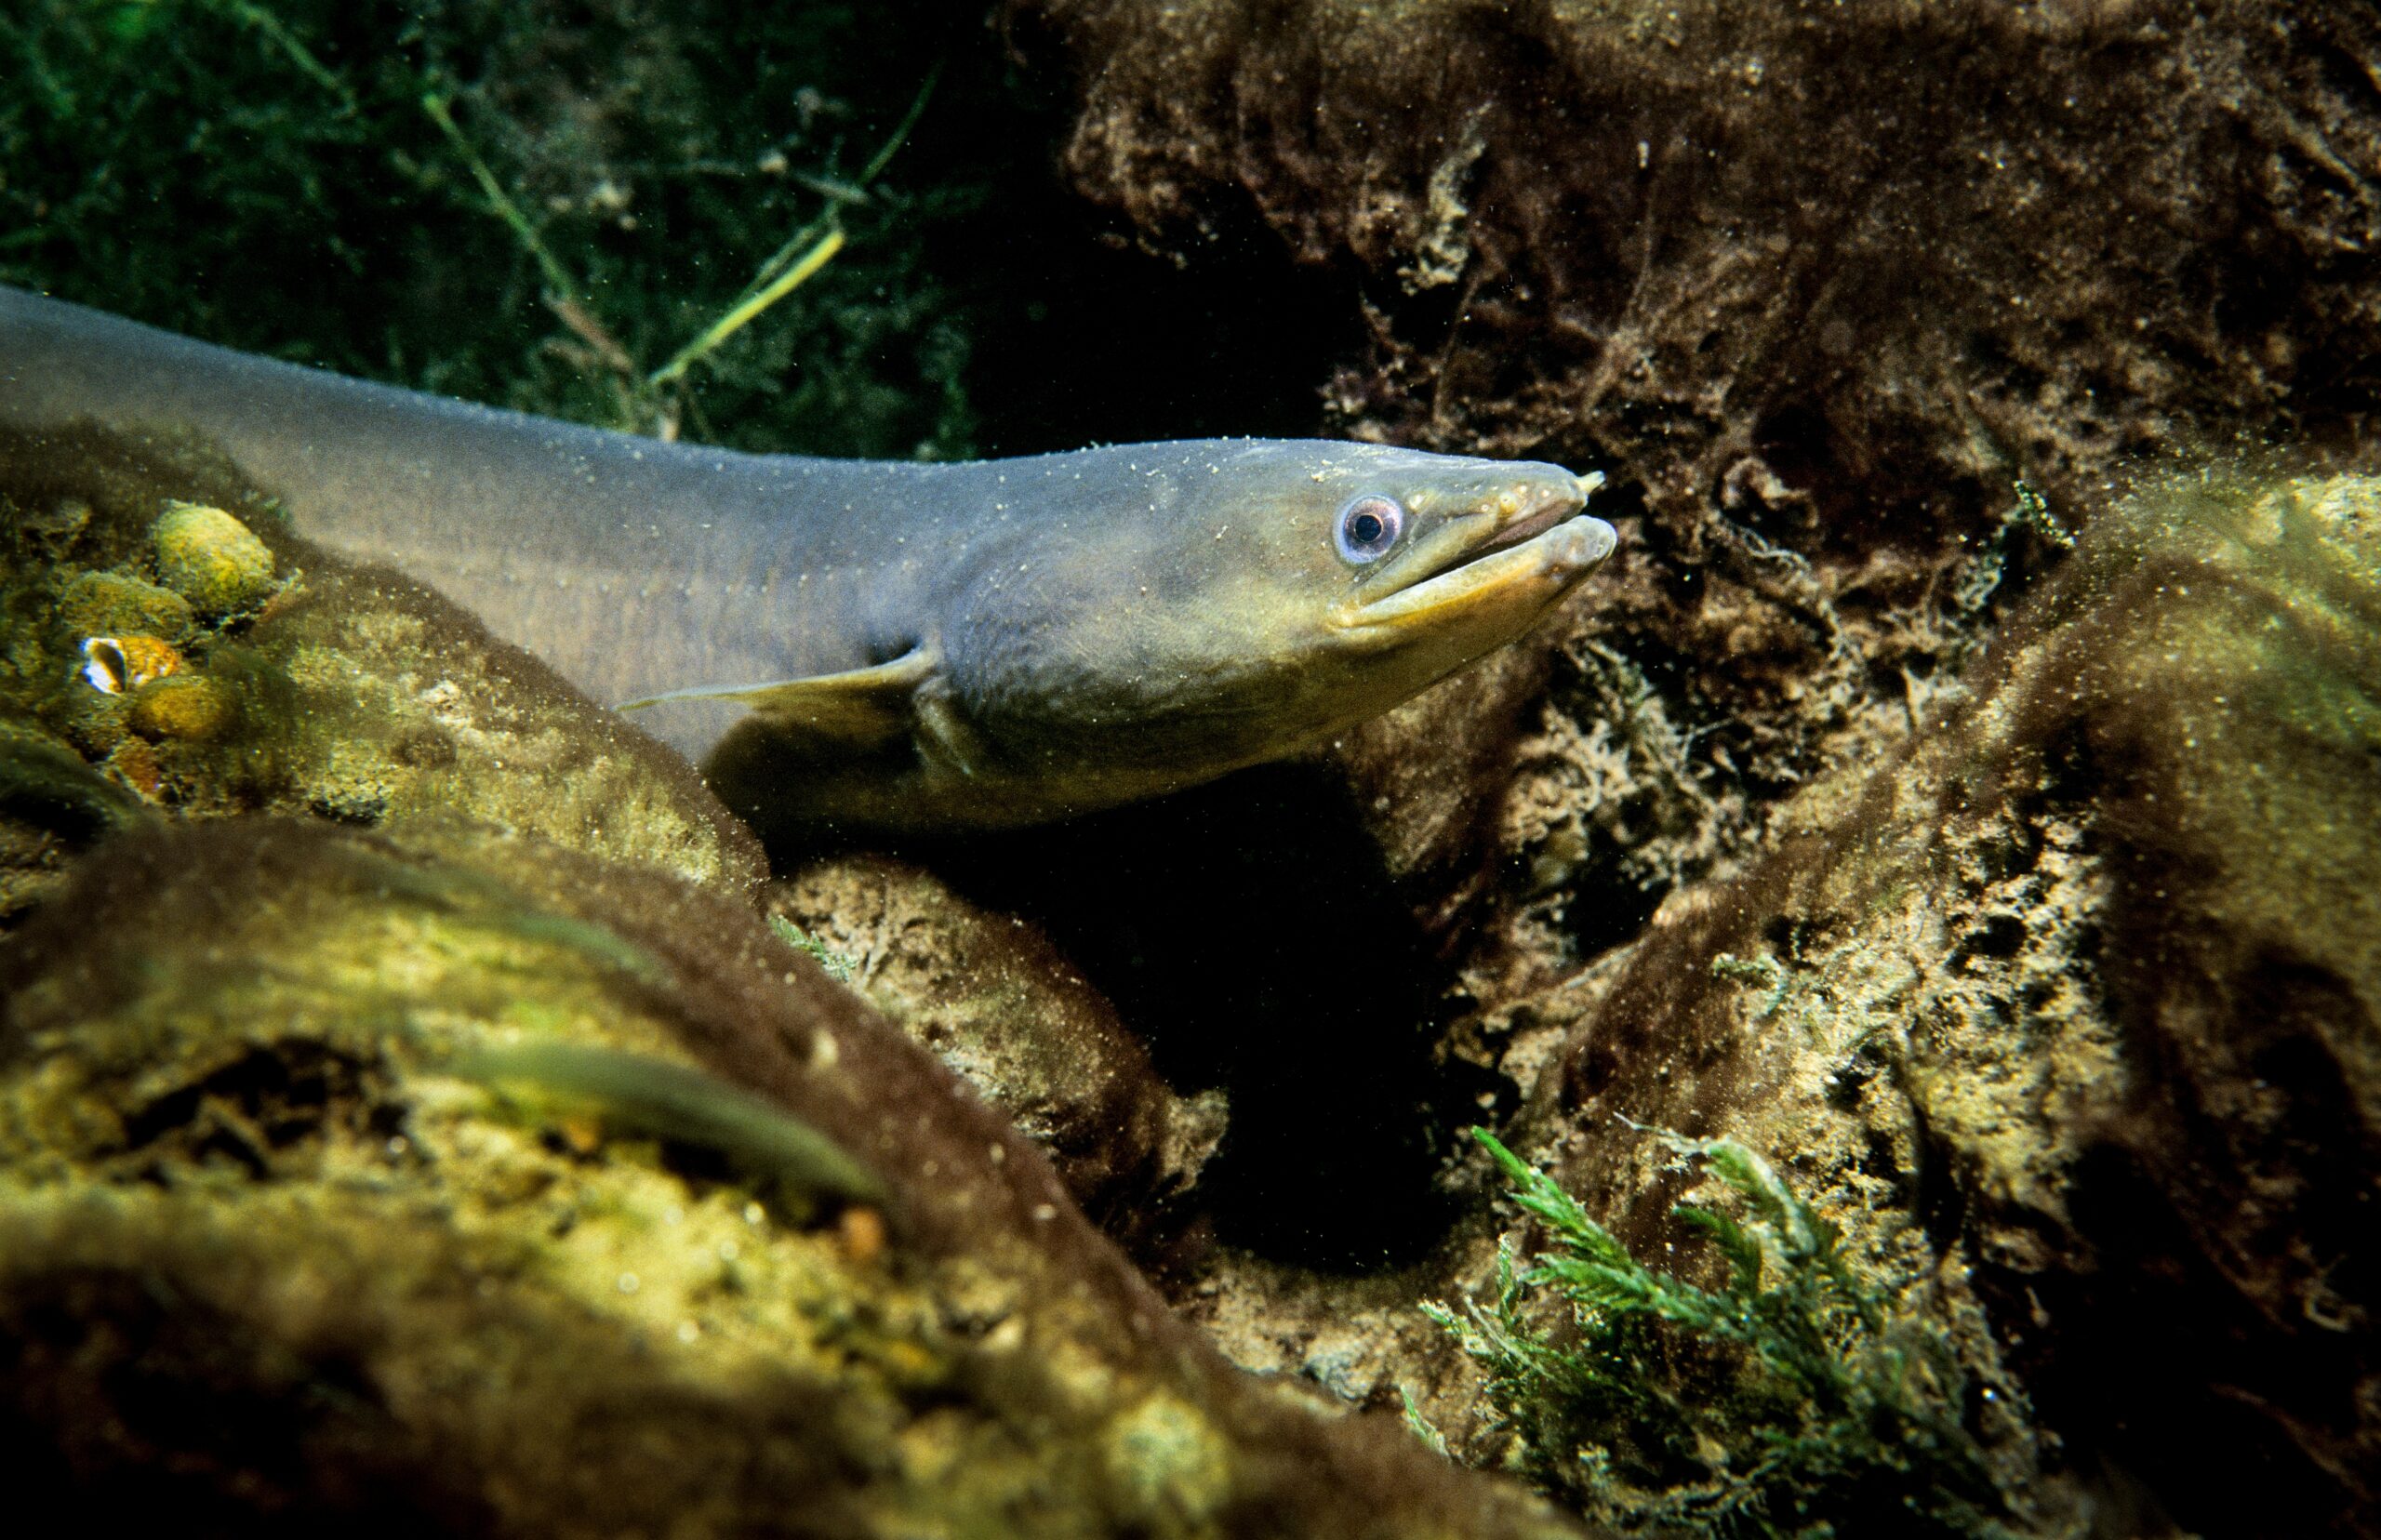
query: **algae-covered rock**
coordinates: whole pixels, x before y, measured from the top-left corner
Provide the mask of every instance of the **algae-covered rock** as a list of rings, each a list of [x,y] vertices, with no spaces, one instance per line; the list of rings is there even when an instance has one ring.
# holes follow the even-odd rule
[[[2151,482],[2102,514],[2053,586],[2017,617],[1965,702],[1946,696],[1906,753],[1879,772],[1817,783],[1786,804],[1770,850],[1739,879],[1676,894],[1615,965],[1514,1003],[1535,1043],[1511,1068],[1538,1093],[1521,1126],[1588,1207],[1644,1255],[1684,1241],[1665,1151],[1644,1124],[1733,1136],[1768,1156],[1852,1238],[1858,1268],[1949,1334],[1993,1396],[1975,1426],[2030,1490],[2040,1525],[2091,1521],[2117,1532],[2306,1536],[2368,1533],[2381,1518],[2374,1312],[2381,1309],[2381,482],[2214,471]]]
[[[59,889],[76,857],[106,836],[138,825],[154,815],[137,793],[88,765],[72,748],[44,732],[20,724],[0,722],[0,925],[11,923]]]
[[[86,572],[66,584],[57,598],[58,621],[69,633],[83,638],[132,634],[152,635],[172,644],[185,639],[196,625],[193,604],[180,593],[123,571]]]
[[[234,718],[234,704],[226,687],[206,677],[176,674],[147,683],[131,700],[126,722],[134,733],[150,739],[204,740],[218,736]]]
[[[1184,1199],[1223,1135],[1228,1111],[1219,1091],[1185,1098],[1174,1094],[1110,1004],[1025,921],[987,912],[952,893],[925,871],[880,858],[846,857],[812,863],[774,891],[770,904],[845,963],[851,986],[948,1064],[1051,1156],[1075,1199],[1100,1228],[1144,1256],[1160,1255],[1190,1221]]]
[[[2008,517],[2020,477],[2070,526],[2101,501],[2101,481],[2148,453],[2267,430],[2348,441],[2373,420],[2381,159],[2381,33],[2365,7],[2253,0],[2135,0],[2108,4],[1476,4],[1470,0],[1196,0],[1154,7],[1094,0],[1008,0],[1011,36],[1077,86],[1066,173],[1134,242],[1246,289],[1245,304],[1342,318],[1311,369],[1324,431],[1463,452],[1546,458],[1610,476],[1596,509],[1622,532],[1616,558],[1519,649],[1347,736],[1334,755],[1414,903],[1470,976],[1566,969],[1635,936],[1664,896],[1753,854],[1778,805],[1814,777],[1890,753],[1930,692],[1946,687],[2061,543],[2046,522]]]
[[[1064,164],[1078,187],[1150,245],[1198,263],[1269,232],[1287,260],[1331,272],[1365,318],[1324,393],[1328,413],[1359,431],[1507,453],[1595,450],[1644,495],[1664,567],[1707,561],[1728,516],[1805,552],[1949,555],[1945,537],[1979,533],[1994,515],[2004,466],[2067,490],[2144,446],[2189,443],[2192,424],[2355,419],[2370,396],[2361,364],[2381,341],[2369,246],[2381,208],[2368,169],[2381,142],[2381,104],[2365,86],[2381,47],[2361,8],[2241,0],[2011,7],[1988,1],[1746,7],[1721,0],[1500,7],[1447,0],[1364,5],[1209,0],[1155,8],[1087,0],[1009,0],[1018,35],[1073,69],[1082,100]]]
[[[112,842],[0,949],[0,1449],[20,1503],[65,1503],[86,1520],[215,1531],[353,1524],[488,1534],[1494,1535],[1571,1533],[1508,1488],[1449,1468],[1388,1420],[1326,1419],[1226,1367],[1073,1209],[1049,1163],[943,1069],[736,903],[652,870],[600,862],[529,837],[417,823],[399,832],[229,818],[173,825]]]
[[[262,603],[275,588],[273,555],[267,546],[244,524],[221,509],[193,503],[175,503],[160,515],[152,531],[153,559],[161,583],[186,600],[196,612],[209,617],[220,617]]]
[[[212,453],[180,442],[116,437],[94,431],[0,440],[0,508],[32,511],[71,504],[82,511],[71,529],[27,519],[6,531],[6,612],[27,617],[0,657],[0,712],[52,733],[150,802],[194,816],[290,811],[361,825],[462,815],[746,892],[757,885],[765,864],[753,838],[721,808],[683,759],[577,693],[536,659],[490,637],[477,622],[410,579],[347,563],[291,537],[267,500]],[[129,657],[143,639],[89,629],[143,615],[180,644],[171,673],[151,681],[128,664],[111,672],[112,646]],[[147,580],[152,569],[192,601]]]

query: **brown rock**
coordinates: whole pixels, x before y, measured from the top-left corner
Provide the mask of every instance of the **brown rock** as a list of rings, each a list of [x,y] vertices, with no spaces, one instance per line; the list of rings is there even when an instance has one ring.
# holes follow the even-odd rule
[[[1156,1261],[1190,1221],[1184,1201],[1223,1133],[1228,1113],[1219,1092],[1181,1098],[1153,1070],[1147,1049],[1118,1021],[1113,1007],[1024,920],[987,913],[920,870],[878,857],[845,857],[814,863],[775,888],[769,904],[842,962],[853,988],[958,1073],[1052,1158],[1071,1193],[1097,1226],[1138,1254]]]
[[[2107,517],[2002,645],[1969,703],[1871,778],[1815,786],[1786,806],[1773,849],[1740,879],[1676,894],[1612,977],[1539,1001],[1568,1026],[1531,1118],[1572,1188],[1641,1247],[1682,1239],[1663,1215],[1676,1190],[1629,1121],[1733,1135],[1772,1155],[1892,1273],[1935,1281],[1945,1315],[1989,1320],[1967,1348],[1996,1374],[2015,1374],[2087,1486],[2105,1474],[2197,1533],[2278,1535],[2366,1533],[2381,1518],[2374,1314],[2381,1306],[2381,482],[2263,480],[2237,471],[2153,485]]]
[[[1449,1467],[1390,1419],[1329,1418],[1230,1369],[1081,1216],[1043,1156],[937,1062],[729,899],[645,869],[606,864],[525,837],[417,826],[401,838],[276,820],[208,820],[116,839],[0,950],[0,1416],[22,1502],[68,1503],[91,1520],[229,1531],[366,1524],[479,1534],[676,1533],[863,1536],[933,1531],[1024,1536],[1551,1535],[1577,1533],[1508,1487]],[[492,1047],[527,1062],[599,1052],[611,1089],[570,1113],[543,1110],[536,1086],[498,1098],[467,1065]],[[781,1152],[820,1135],[871,1173],[874,1218],[802,1184]]]

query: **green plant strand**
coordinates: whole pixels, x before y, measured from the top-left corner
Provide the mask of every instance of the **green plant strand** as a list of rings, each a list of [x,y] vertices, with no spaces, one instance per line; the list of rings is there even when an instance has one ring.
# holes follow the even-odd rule
[[[676,382],[694,365],[817,273],[843,248],[846,239],[831,213],[801,228],[763,264],[737,301],[714,323],[645,379],[648,391]],[[856,202],[866,195],[866,190],[888,166],[918,122],[944,67],[938,60],[890,136],[852,183],[826,195],[838,202]]]
[[[283,49],[295,66],[322,88],[337,97],[347,111],[352,113],[358,103],[345,83],[326,66],[297,37],[276,15],[249,0],[233,0],[229,8],[240,20],[262,33]]]
[[[483,191],[492,208],[512,229],[540,267],[550,293],[556,298],[574,299],[579,290],[570,273],[549,249],[524,213],[515,205],[451,116],[447,97],[434,93],[422,97],[421,107],[441,130]]]
[[[1769,1162],[1739,1143],[1646,1129],[1682,1162],[1698,1164],[1734,1197],[1737,1215],[1682,1203],[1672,1215],[1709,1240],[1728,1268],[1725,1284],[1709,1288],[1643,1265],[1549,1175],[1522,1161],[1484,1128],[1471,1131],[1510,1181],[1512,1201],[1545,1226],[1553,1246],[1523,1263],[1509,1241],[1499,1247],[1493,1302],[1422,1307],[1486,1373],[1492,1427],[1514,1435],[1515,1461],[1545,1489],[1625,1533],[1808,1540],[1860,1534],[2004,1538],[2013,1501],[1962,1417],[1963,1376],[1947,1336],[1927,1321],[1889,1311],[1890,1294],[1844,1258],[1838,1229],[1792,1190]],[[1575,1336],[1559,1340],[1526,1317],[1525,1308],[1541,1290],[1568,1307]],[[1410,1407],[1417,1430],[1436,1436]]]
[[[763,289],[730,309],[645,380],[648,388],[664,386],[681,378],[689,367],[820,271],[846,244],[846,236],[829,220],[829,228],[797,262]]]

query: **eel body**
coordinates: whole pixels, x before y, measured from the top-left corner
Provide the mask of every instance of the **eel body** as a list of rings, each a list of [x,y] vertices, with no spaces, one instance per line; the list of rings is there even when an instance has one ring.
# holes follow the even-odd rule
[[[393,389],[218,348],[53,299],[0,287],[0,427],[22,435],[172,434],[210,445],[280,504],[298,534],[343,554],[388,563],[442,591],[601,701],[639,706],[642,724],[705,764],[730,801],[772,828],[819,824],[891,830],[1022,824],[1152,795],[1289,752],[1389,707],[1525,630],[1612,551],[1613,530],[1581,511],[1592,483],[1560,468],[1323,441],[1216,440],[1124,445],[1014,459],[937,465],[753,455],[642,439]]]

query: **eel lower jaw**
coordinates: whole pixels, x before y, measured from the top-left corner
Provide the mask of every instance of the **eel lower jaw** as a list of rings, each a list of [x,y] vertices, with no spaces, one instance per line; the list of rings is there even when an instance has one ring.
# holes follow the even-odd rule
[[[1348,606],[1332,618],[1342,631],[1385,638],[1436,630],[1484,617],[1490,611],[1514,611],[1515,631],[1603,563],[1616,546],[1616,532],[1604,520],[1577,512],[1530,532],[1523,520],[1473,557],[1437,575],[1363,604]]]

